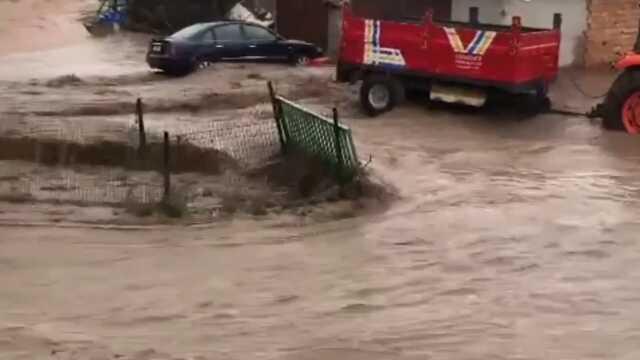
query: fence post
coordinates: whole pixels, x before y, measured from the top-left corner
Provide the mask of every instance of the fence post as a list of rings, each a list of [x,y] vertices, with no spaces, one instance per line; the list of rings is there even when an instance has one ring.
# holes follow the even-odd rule
[[[164,187],[164,198],[165,200],[169,199],[170,195],[171,188],[170,177],[170,145],[169,134],[166,130],[164,133],[164,154],[163,158],[164,162],[163,165]]]
[[[333,111],[334,128],[335,140],[335,146],[337,159],[336,172],[337,178],[340,183],[342,183],[343,175],[343,166],[342,145],[340,139],[340,127],[338,114],[338,110],[334,106]]]
[[[139,142],[138,153],[140,159],[144,156],[146,149],[146,136],[144,122],[143,106],[142,99],[138,98],[136,102],[136,111],[138,123],[139,135]]]
[[[470,7],[469,10],[469,20],[470,24],[476,25],[479,24],[479,8],[477,7]]]
[[[282,121],[283,121],[281,114],[280,108],[275,92],[272,81],[268,81],[267,83],[271,101],[274,115],[274,118],[276,122],[281,148],[283,155],[286,154],[286,142],[283,127]]]
[[[553,19],[553,26],[555,30],[561,30],[563,21],[563,17],[561,13],[555,13]]]

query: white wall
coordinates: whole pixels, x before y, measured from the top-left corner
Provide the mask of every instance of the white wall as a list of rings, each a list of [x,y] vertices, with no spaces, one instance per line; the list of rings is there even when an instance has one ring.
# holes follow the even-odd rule
[[[584,32],[587,26],[587,9],[586,0],[453,0],[453,20],[468,21],[468,7],[473,6],[480,7],[480,17],[482,22],[494,23],[507,25],[511,23],[511,18],[516,15],[522,17],[524,26],[532,27],[551,28],[553,24],[553,14],[558,12],[563,14],[563,25],[562,29],[563,35],[560,62],[562,66],[581,61],[584,48]]]
[[[452,0],[452,19],[456,21],[462,21],[467,22],[469,19],[469,8],[474,6],[479,8],[480,17],[480,21],[484,23],[499,24],[503,24],[503,18],[500,13],[505,7],[505,0]]]

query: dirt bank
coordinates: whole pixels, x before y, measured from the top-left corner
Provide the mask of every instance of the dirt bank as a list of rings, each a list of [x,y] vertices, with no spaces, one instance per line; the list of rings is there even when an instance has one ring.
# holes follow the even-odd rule
[[[0,221],[38,221],[107,224],[209,223],[230,218],[247,216],[270,217],[288,215],[296,217],[301,221],[324,221],[350,217],[382,210],[388,206],[393,198],[389,188],[372,181],[370,176],[364,174],[353,182],[341,187],[333,179],[333,175],[320,164],[300,156],[275,159],[263,167],[247,172],[236,166],[231,159],[216,163],[192,162],[188,172],[174,170],[171,176],[172,193],[170,214],[162,207],[164,178],[160,172],[91,165],[47,166],[29,162],[0,161],[2,172],[0,179]],[[228,164],[220,173],[222,163]],[[284,176],[283,171],[288,171],[289,176]]]
[[[149,170],[162,171],[164,162],[164,144],[159,142],[149,142],[142,154],[128,143],[118,142],[77,143],[61,140],[30,138],[14,138],[0,137],[0,160],[16,160],[27,161],[50,166],[68,166],[82,165],[118,167],[131,170]],[[187,143],[179,143],[173,138],[169,148],[170,157],[169,164],[172,171],[176,173],[195,172],[206,174],[219,174],[228,169],[233,169],[238,167],[235,161],[227,154],[212,148],[206,149]]]

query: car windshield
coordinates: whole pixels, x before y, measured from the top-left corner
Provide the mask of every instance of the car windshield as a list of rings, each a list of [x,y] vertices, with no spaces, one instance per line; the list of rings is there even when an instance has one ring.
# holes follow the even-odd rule
[[[206,24],[196,24],[185,28],[177,32],[170,36],[170,39],[185,40],[191,40],[202,31],[209,26]]]

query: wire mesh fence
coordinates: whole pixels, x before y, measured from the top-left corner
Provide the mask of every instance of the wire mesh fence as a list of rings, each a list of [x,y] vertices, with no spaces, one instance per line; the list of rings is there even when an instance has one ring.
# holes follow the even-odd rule
[[[231,119],[221,120],[210,122],[205,128],[196,128],[179,134],[175,137],[180,145],[190,144],[203,149],[212,149],[225,154],[234,160],[241,168],[250,169],[261,165],[278,154],[280,150],[278,138],[277,127],[273,119],[259,119],[247,116]]]
[[[144,144],[141,143],[141,114],[137,114],[131,122],[103,123],[86,126],[78,122],[66,121],[40,121],[22,125],[20,129],[2,129],[0,136],[0,160],[5,161],[1,166],[0,179],[0,201],[34,201],[113,205],[129,203],[151,204],[161,201],[164,195],[164,167],[162,134],[168,127],[171,131],[169,151],[169,171],[201,173],[211,176],[222,175],[226,167],[235,170],[251,169],[267,162],[280,151],[276,126],[272,117],[265,118],[263,108],[258,111],[242,111],[237,117],[207,121],[198,120],[197,124],[174,126],[152,121],[153,114],[147,114],[150,119],[144,137]],[[226,183],[230,177],[224,174]],[[141,146],[147,148],[141,152]]]
[[[40,201],[90,205],[118,206],[135,203],[142,204],[157,203],[162,199],[163,191],[161,184],[158,180],[157,175],[148,173],[132,173],[125,170],[117,170],[106,168],[93,169],[90,174],[86,169],[74,169],[55,167],[26,169],[21,167],[21,172],[19,177],[8,175],[0,177],[0,200],[15,202]],[[15,164],[13,170],[17,170]]]

